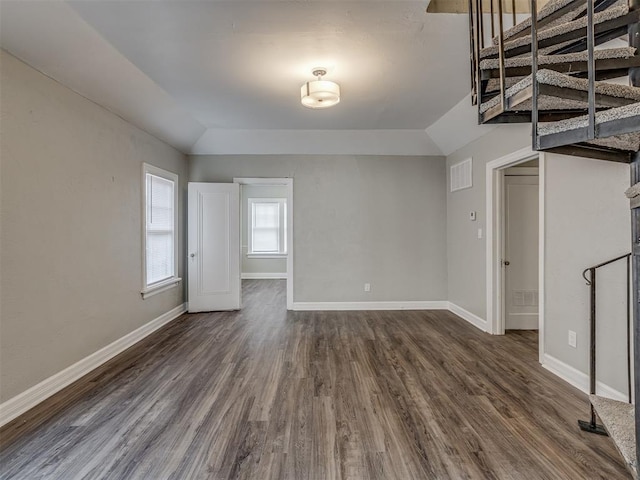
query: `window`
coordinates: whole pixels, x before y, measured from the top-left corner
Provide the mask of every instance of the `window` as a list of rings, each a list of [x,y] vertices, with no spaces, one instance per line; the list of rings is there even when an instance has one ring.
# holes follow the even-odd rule
[[[176,285],[181,279],[177,277],[177,224],[176,220],[177,190],[178,178],[175,174],[147,164],[143,164],[144,237],[143,287],[142,294],[144,298],[161,292]]]
[[[248,255],[259,256],[283,256],[287,254],[286,215],[286,198],[248,198],[248,218],[249,222],[248,249]]]

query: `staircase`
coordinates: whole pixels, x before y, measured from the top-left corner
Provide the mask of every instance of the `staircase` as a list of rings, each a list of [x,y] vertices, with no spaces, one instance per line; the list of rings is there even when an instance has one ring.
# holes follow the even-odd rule
[[[469,0],[470,50],[472,101],[478,107],[478,123],[532,123],[532,149],[630,164],[631,179],[632,247],[629,275],[633,293],[633,362],[630,355],[629,371],[634,371],[633,382],[629,381],[629,404],[595,396],[595,326],[592,330],[591,394],[591,422],[580,422],[584,430],[611,436],[635,479],[640,456],[637,440],[640,436],[640,412],[630,401],[640,395],[640,0],[551,0],[538,10],[537,0],[530,0],[530,15],[518,22],[515,13],[511,17],[503,13],[503,2],[512,2],[511,11],[516,12],[514,0],[490,0],[490,11],[485,11],[482,0]],[[595,424],[598,416],[604,425]],[[595,268],[592,287],[595,292]]]
[[[590,421],[578,421],[580,428],[584,431],[597,434],[610,435],[629,470],[637,480],[637,454],[634,416],[635,412],[632,398],[631,331],[631,297],[630,293],[631,275],[631,261],[632,254],[628,253],[611,259],[588,268],[583,271],[582,275],[590,289],[590,355],[589,379],[590,383]],[[627,358],[627,403],[596,395],[597,375],[597,363],[596,359],[597,351],[597,307],[597,274],[599,269],[620,261],[626,262],[626,339],[625,346]],[[632,188],[625,193],[635,198],[639,192]],[[601,419],[603,425],[597,424],[597,416]]]
[[[486,13],[477,14],[483,3],[477,0],[471,0],[470,10],[474,103],[478,105],[479,123],[533,123],[533,149],[629,163],[640,148],[640,85],[624,85],[606,80],[628,76],[635,71],[635,77],[640,77],[640,38],[628,33],[640,24],[640,9],[625,0],[552,0],[536,13],[536,0],[532,0],[532,16],[504,30],[501,0],[496,0],[497,19],[497,35],[485,46],[484,34]],[[621,45],[623,36],[627,45]],[[614,41],[620,45],[606,44]]]

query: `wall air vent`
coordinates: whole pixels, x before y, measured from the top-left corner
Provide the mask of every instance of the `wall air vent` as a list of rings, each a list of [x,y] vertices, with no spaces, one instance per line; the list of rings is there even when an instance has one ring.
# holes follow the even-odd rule
[[[538,306],[538,291],[534,290],[514,290],[512,294],[512,306],[518,306],[522,307],[527,306]]]
[[[472,157],[450,166],[450,191],[453,192],[472,187]]]

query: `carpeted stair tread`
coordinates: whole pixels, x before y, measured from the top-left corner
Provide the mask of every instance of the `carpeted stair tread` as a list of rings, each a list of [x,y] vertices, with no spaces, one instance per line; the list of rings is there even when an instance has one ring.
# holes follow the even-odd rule
[[[575,62],[586,62],[588,59],[588,51],[582,51],[573,53],[553,55],[539,55],[538,62],[539,66]],[[622,47],[620,48],[594,50],[594,57],[597,60],[612,59],[624,59],[634,57],[636,49],[632,47]],[[509,58],[505,59],[505,68],[525,67],[532,65],[532,59],[530,55],[529,56]],[[499,69],[499,59],[485,59],[480,62],[480,68],[483,70]]]
[[[551,22],[538,28],[538,39],[542,33],[553,28],[557,28],[577,20],[579,15],[587,9],[586,3],[578,10],[574,10]],[[510,40],[506,37],[502,40],[505,42],[505,50],[512,48],[530,44],[531,35],[530,31],[526,34]],[[482,49],[480,56],[482,58],[488,55],[498,55],[498,42],[494,40],[494,44]],[[554,37],[553,33],[549,38]],[[529,30],[532,25],[528,25]],[[529,21],[531,21],[531,17],[529,17]]]
[[[576,90],[588,91],[588,80],[567,75],[551,70],[544,69],[537,72],[537,83]],[[595,93],[613,97],[624,98],[635,101],[640,103],[640,87],[636,87],[605,82],[595,82]],[[585,102],[541,95],[539,99],[539,110],[574,109],[585,108]],[[511,97],[532,85],[532,76],[529,75],[506,90],[506,98]],[[500,104],[500,97],[496,96],[480,106],[480,114]],[[529,100],[517,106],[517,110],[531,110],[531,101]]]
[[[588,116],[584,115],[568,119],[554,122],[540,123],[538,126],[538,134],[540,137],[574,130],[583,129],[588,126]],[[628,151],[640,151],[640,132],[633,132],[596,139],[588,142],[595,144]],[[611,121],[638,118],[638,125],[640,125],[640,103],[635,103],[628,105],[609,109],[604,111],[596,112],[595,119],[596,125],[603,124]]]
[[[571,3],[574,0],[552,0],[542,7],[537,15],[538,21],[543,20],[557,11]],[[514,26],[504,31],[504,40],[518,34],[526,29],[530,29],[531,25],[531,17],[528,17]],[[562,23],[571,20],[587,7],[584,4],[579,7],[551,23],[552,24]],[[498,38],[497,36],[493,38],[493,45],[498,45]]]
[[[595,395],[590,395],[590,401],[618,450],[624,459],[627,467],[636,479],[637,477],[637,467],[635,433],[634,405],[618,401]]]
[[[559,87],[587,91],[589,87],[588,79],[574,77],[551,70],[538,70],[536,77],[538,82]],[[640,101],[640,87],[636,87],[628,85],[600,81],[595,83],[595,92],[604,95],[622,98],[627,98],[633,100]],[[531,85],[531,76],[528,76],[528,81]]]
[[[538,107],[539,111],[562,110],[585,110],[586,103],[578,100],[566,99],[560,99],[556,97],[545,95],[539,95],[538,100]],[[517,112],[532,111],[532,103],[531,99],[528,99],[507,110]],[[500,104],[500,98],[498,96],[493,98],[489,101],[482,104],[479,111],[482,115],[490,109]]]
[[[585,37],[586,33],[587,17],[585,16],[572,21],[551,26],[538,32],[538,41],[549,39],[569,32],[581,29],[585,30]],[[610,20],[621,17],[629,13],[629,6],[627,0],[620,0],[609,8],[603,11],[594,14],[594,24],[598,24]],[[504,47],[505,51],[515,48],[531,44],[531,34],[505,42]],[[484,58],[497,55],[499,51],[499,47],[496,44],[482,49],[480,52],[480,58]]]
[[[540,123],[538,129],[539,135],[545,135],[563,132],[581,128],[588,126],[588,115],[583,115],[569,119],[554,122]],[[635,116],[640,116],[640,103],[635,103],[628,105],[609,109],[604,111],[596,112],[595,119],[596,124],[599,124],[618,119],[631,118]]]

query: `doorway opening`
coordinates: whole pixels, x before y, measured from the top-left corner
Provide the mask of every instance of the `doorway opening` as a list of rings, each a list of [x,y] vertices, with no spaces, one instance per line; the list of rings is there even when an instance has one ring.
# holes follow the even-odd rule
[[[541,360],[544,352],[544,171],[545,155],[527,148],[488,163],[487,168],[487,331],[493,334],[518,333],[524,340],[537,343],[539,360]]]
[[[241,277],[243,284],[264,280],[272,282],[283,278],[286,282],[286,300],[287,310],[292,310],[293,303],[293,178],[234,178],[234,183],[240,184],[240,253]]]
[[[539,162],[537,158],[501,170],[503,183],[501,217],[502,227],[502,281],[503,317],[505,334],[518,335],[520,341],[530,344],[534,347],[538,346],[539,313],[538,309],[539,287],[538,267],[539,263],[538,241],[539,173]]]

